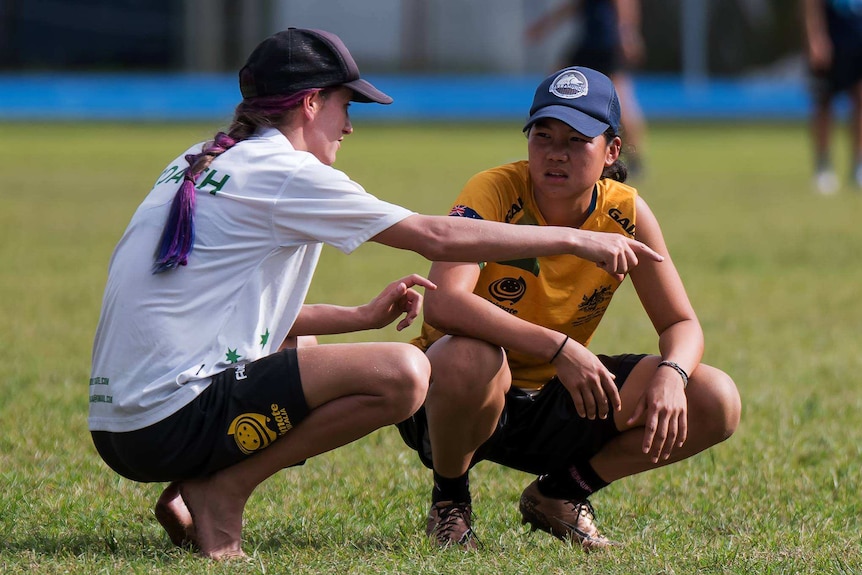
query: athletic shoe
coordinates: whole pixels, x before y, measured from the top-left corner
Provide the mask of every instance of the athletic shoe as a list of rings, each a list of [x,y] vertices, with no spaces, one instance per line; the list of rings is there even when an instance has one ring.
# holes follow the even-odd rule
[[[818,193],[824,195],[830,195],[834,194],[838,191],[840,184],[838,179],[834,172],[824,169],[817,172],[814,179],[815,188]]]
[[[455,503],[451,501],[442,501],[432,505],[427,518],[426,534],[438,546],[443,548],[453,546],[458,546],[470,550],[478,548],[478,540],[471,528],[472,510],[470,503]]]
[[[615,544],[600,534],[595,524],[595,513],[592,506],[588,500],[577,500],[557,499],[545,496],[539,490],[537,480],[534,480],[522,493],[519,506],[523,524],[529,523],[533,531],[538,529],[549,533],[560,539],[570,541],[586,550],[606,548]]]

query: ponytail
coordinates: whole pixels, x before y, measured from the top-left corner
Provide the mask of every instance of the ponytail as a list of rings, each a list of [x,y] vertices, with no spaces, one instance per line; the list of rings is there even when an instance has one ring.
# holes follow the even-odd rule
[[[285,96],[273,96],[244,99],[236,108],[233,121],[227,133],[219,131],[212,141],[206,143],[200,154],[189,154],[184,157],[190,166],[184,171],[183,180],[174,198],[155,256],[155,261],[152,270],[154,274],[165,272],[187,264],[188,258],[194,247],[195,229],[196,180],[201,173],[208,168],[214,159],[238,143],[252,136],[259,126],[279,126],[289,113],[308,95],[321,90],[311,89]]]
[[[184,173],[183,180],[173,200],[171,208],[156,254],[153,273],[161,273],[187,264],[188,257],[194,247],[195,231],[195,213],[196,195],[195,186],[198,176],[207,168],[214,159],[232,147],[239,141],[220,131],[212,141],[205,144],[200,154],[191,154],[184,156],[189,165]]]
[[[156,255],[153,273],[160,273],[174,268],[180,265],[186,265],[188,256],[192,249],[194,243],[195,227],[194,222],[195,196],[195,179],[188,168],[184,174],[183,181],[173,200],[171,208],[160,242]],[[187,155],[186,160],[191,164],[196,156]]]

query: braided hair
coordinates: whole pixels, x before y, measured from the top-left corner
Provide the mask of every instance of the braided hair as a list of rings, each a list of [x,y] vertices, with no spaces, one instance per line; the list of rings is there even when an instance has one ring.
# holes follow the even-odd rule
[[[285,119],[307,96],[322,91],[317,88],[299,91],[295,94],[246,98],[236,107],[233,120],[227,132],[218,132],[212,140],[204,144],[200,153],[186,155],[185,159],[189,165],[184,172],[182,183],[176,193],[156,252],[152,273],[160,273],[187,265],[188,257],[193,249],[195,237],[195,209],[196,197],[195,188],[197,179],[217,157],[242,141],[251,137],[259,127],[273,127],[281,125]]]

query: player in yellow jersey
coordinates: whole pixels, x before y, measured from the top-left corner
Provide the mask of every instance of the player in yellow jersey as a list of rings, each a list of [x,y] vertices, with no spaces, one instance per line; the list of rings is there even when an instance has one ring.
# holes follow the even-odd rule
[[[521,225],[553,225],[616,233],[640,240],[664,256],[664,262],[644,261],[628,274],[658,334],[659,355],[598,356],[586,348],[623,276],[614,276],[583,259],[566,255],[502,262],[434,262],[429,277],[439,288],[426,294],[425,324],[416,344],[425,350],[432,366],[432,381],[423,409],[398,426],[405,441],[435,473],[426,533],[439,545],[478,546],[471,527],[472,512],[468,478],[469,468],[484,459],[539,476],[521,494],[520,509],[524,522],[588,549],[612,545],[599,533],[588,497],[613,481],[687,458],[728,438],[738,425],[741,406],[735,383],[722,371],[700,363],[704,348],[702,330],[669,254],[656,218],[634,188],[625,185],[626,168],[619,160],[621,146],[619,100],[610,79],[595,70],[573,66],[552,74],[538,86],[525,128],[529,159],[479,173],[468,182],[449,214]]]

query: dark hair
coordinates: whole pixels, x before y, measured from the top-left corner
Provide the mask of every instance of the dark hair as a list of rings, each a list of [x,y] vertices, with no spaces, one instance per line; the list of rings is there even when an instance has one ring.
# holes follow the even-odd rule
[[[190,166],[184,171],[183,180],[175,196],[156,252],[153,273],[161,273],[187,264],[188,257],[194,247],[195,231],[195,186],[198,176],[207,169],[214,159],[238,143],[252,136],[259,127],[279,126],[307,95],[323,91],[315,88],[288,95],[267,96],[243,99],[236,107],[233,120],[227,132],[218,132],[212,141],[205,143],[200,154],[189,154],[184,157]]]
[[[626,181],[628,174],[628,169],[625,163],[622,161],[621,156],[619,156],[612,165],[604,168],[601,178],[609,178],[623,183]],[[620,136],[614,132],[613,128],[609,128],[603,135],[609,144],[614,138]]]

